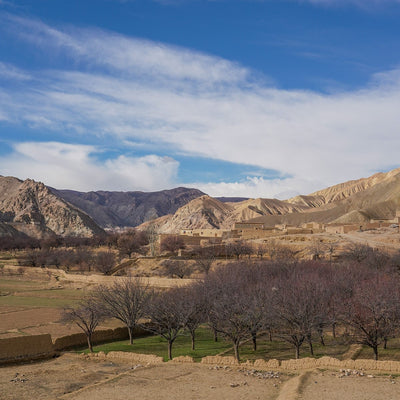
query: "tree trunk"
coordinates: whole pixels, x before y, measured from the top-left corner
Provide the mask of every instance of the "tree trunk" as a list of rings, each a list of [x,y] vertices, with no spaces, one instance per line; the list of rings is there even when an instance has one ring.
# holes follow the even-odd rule
[[[388,340],[385,336],[384,340],[384,344],[383,347],[386,351],[387,347],[387,344]]]
[[[253,347],[253,351],[256,352],[257,350],[257,334],[254,330],[253,332],[251,332]]]
[[[374,358],[377,362],[378,358],[378,347],[377,345],[373,347],[374,354]]]
[[[332,334],[333,338],[337,339],[336,338],[336,323],[334,323],[336,322],[332,323]]]
[[[128,327],[129,339],[129,344],[132,345],[133,343],[133,331],[134,327]]]
[[[214,342],[218,342],[218,334],[215,328],[211,328],[213,329],[214,341]]]
[[[93,347],[92,343],[91,338],[92,335],[90,334],[88,335],[87,336],[87,341],[88,347],[90,352],[93,353]]]
[[[173,340],[168,340],[168,356],[169,360],[172,360],[172,348]]]
[[[272,330],[273,329],[269,328],[269,341],[272,342]]]
[[[320,335],[320,342],[322,346],[325,346],[324,337],[322,333]]]
[[[295,358],[298,359],[300,358],[300,345],[296,344],[295,347]]]
[[[309,345],[310,353],[313,357],[314,355],[312,340],[311,335],[308,335],[307,337],[307,341]]]
[[[240,341],[234,341],[234,351],[235,357],[238,362],[240,362],[239,351],[239,347]]]
[[[195,332],[194,330],[190,332],[191,336],[191,348],[193,352],[195,349]]]

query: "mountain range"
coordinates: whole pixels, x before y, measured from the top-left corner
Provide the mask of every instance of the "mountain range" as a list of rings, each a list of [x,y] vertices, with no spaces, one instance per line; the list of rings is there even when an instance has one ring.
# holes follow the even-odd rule
[[[35,237],[58,236],[82,236],[87,237],[104,233],[104,229],[114,229],[130,227],[146,224],[150,221],[157,226],[160,232],[170,233],[177,232],[181,229],[212,228],[226,229],[231,227],[234,222],[252,220],[272,226],[279,223],[298,225],[304,222],[343,223],[354,223],[363,222],[373,218],[393,218],[400,204],[400,168],[386,173],[378,173],[370,177],[346,182],[306,195],[297,196],[287,200],[267,199],[213,198],[196,189],[180,188],[155,192],[113,192],[101,191],[84,193],[70,190],[57,190],[29,179],[23,181],[13,177],[0,177],[0,236],[30,235]]]

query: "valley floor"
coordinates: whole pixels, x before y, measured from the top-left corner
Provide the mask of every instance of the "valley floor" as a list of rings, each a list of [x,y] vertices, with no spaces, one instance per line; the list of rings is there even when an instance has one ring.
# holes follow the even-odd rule
[[[259,378],[242,367],[220,367],[198,364],[184,364],[166,363],[150,366],[137,365],[90,359],[71,353],[52,360],[32,364],[8,366],[0,368],[0,392],[3,400],[15,400],[35,398],[45,399],[57,399],[92,400],[100,398],[118,400],[140,399],[147,400],[157,399],[162,400],[172,399],[179,400],[189,399],[204,400],[212,399],[231,400],[239,399],[318,400],[322,399],[361,400],[394,400],[400,398],[400,378],[386,375],[362,376],[352,375],[343,377],[338,370],[318,370],[302,372],[300,376],[293,374],[281,373],[275,378]]]

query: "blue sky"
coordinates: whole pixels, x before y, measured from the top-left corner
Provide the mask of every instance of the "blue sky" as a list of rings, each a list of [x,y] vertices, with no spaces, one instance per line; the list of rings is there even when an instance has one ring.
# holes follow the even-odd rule
[[[298,193],[306,194],[329,185],[399,167],[400,127],[400,0],[394,0],[253,0],[208,1],[204,0],[84,0],[0,0],[0,174],[40,180],[54,187],[81,190],[158,190],[181,186],[197,187],[211,195],[286,198]]]

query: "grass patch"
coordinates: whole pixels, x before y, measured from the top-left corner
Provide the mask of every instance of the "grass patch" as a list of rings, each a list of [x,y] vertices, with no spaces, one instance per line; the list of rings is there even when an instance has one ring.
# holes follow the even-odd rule
[[[35,289],[33,288],[41,287],[43,286],[43,282],[39,282],[26,280],[13,279],[1,278],[0,281],[0,289],[4,287],[5,288],[9,289],[10,288],[18,288],[18,290],[21,288],[26,288],[30,290]]]
[[[30,307],[42,307],[59,308],[67,306],[76,304],[78,300],[62,298],[54,298],[36,297],[20,296],[9,295],[5,296],[0,296],[0,306],[7,306]]]
[[[400,361],[400,341],[399,337],[394,339],[390,339],[387,344],[387,349],[383,349],[383,345],[379,346],[378,351],[378,360],[383,361]],[[360,352],[357,357],[357,359],[369,359],[374,360],[374,355],[373,351],[370,347],[364,346]]]
[[[192,351],[190,335],[185,332],[176,339],[173,345],[172,352],[172,357],[185,356],[193,357],[196,361],[200,361],[204,356],[216,355],[230,348],[232,344],[220,338],[215,342],[211,331],[204,327],[200,327],[196,332],[196,350]],[[93,347],[95,352],[102,351],[106,353],[110,351],[122,351],[145,354],[152,354],[163,357],[166,362],[168,359],[167,341],[159,336],[147,336],[149,337],[138,338],[134,340],[134,344],[130,346],[129,341],[122,341],[109,343]]]
[[[278,340],[269,341],[268,337],[263,335],[257,338],[257,349],[254,353],[252,342],[248,341],[240,346],[239,352],[241,360],[249,360],[262,359],[266,360],[271,359],[286,360],[295,358],[295,349],[288,343],[284,341]],[[317,340],[313,342],[314,356],[310,354],[308,343],[303,343],[300,349],[300,358],[311,357],[319,358],[323,356],[328,356],[338,358],[349,349],[349,345],[341,343],[328,336],[325,340],[325,346],[322,346]],[[233,349],[225,354],[233,357],[234,354]]]
[[[18,279],[6,279],[2,278],[0,281],[0,294],[4,294],[0,298],[0,306],[38,307],[63,307],[75,304],[85,296],[85,291],[81,290],[67,289],[47,289],[45,282],[30,281]]]

